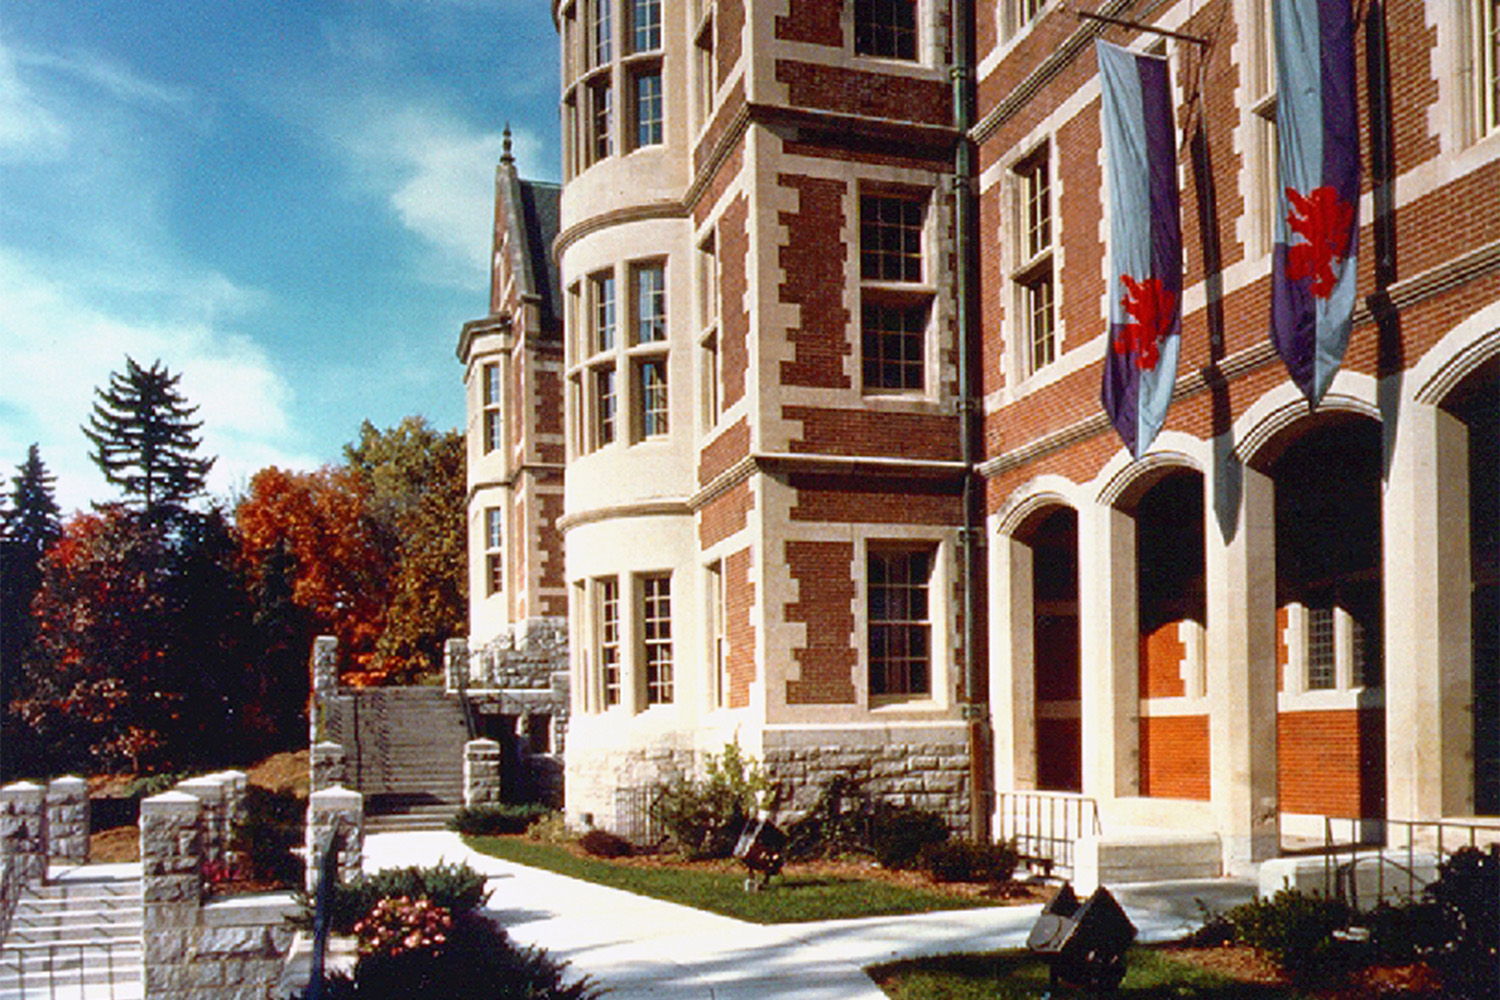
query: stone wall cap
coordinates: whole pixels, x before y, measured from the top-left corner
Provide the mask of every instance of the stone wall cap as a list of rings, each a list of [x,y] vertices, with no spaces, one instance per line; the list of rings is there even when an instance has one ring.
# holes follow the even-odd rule
[[[169,791],[142,800],[141,805],[143,809],[149,807],[172,811],[189,807],[199,808],[201,804],[197,797],[185,792]]]
[[[467,742],[464,746],[484,749],[491,748],[499,749],[500,745],[497,741],[487,738],[477,738]]]
[[[313,743],[311,749],[315,750],[332,748],[342,750],[344,745],[337,741],[325,740]]]
[[[86,787],[87,783],[82,777],[71,775],[65,775],[53,779],[50,783],[50,787],[66,786],[67,787]]]
[[[176,789],[221,789],[223,778],[211,775],[203,775],[184,779],[176,785]]]
[[[309,794],[309,801],[321,804],[332,801],[349,802],[360,801],[364,797],[358,792],[347,788],[341,785],[335,785]]]
[[[17,781],[0,788],[0,792],[28,793],[42,791],[42,787],[31,782],[25,781]]]

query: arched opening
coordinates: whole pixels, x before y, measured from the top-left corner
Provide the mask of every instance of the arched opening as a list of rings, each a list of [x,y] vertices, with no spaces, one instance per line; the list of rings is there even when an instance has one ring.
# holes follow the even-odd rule
[[[1349,414],[1331,414],[1300,423],[1288,431],[1269,467],[1275,486],[1278,701],[1277,730],[1278,793],[1284,833],[1294,842],[1304,837],[1323,838],[1322,818],[1379,819],[1385,814],[1385,735],[1382,636],[1382,437],[1379,423]]]
[[[1181,467],[1170,471],[1141,496],[1136,506],[1136,569],[1139,645],[1139,787],[1141,796],[1207,800],[1210,796],[1209,723],[1205,669],[1206,602],[1203,475]]]
[[[1471,596],[1474,791],[1475,811],[1477,815],[1500,815],[1500,356],[1483,364],[1450,392],[1441,407],[1466,426],[1468,449],[1469,550],[1472,584]]]
[[[1032,549],[1033,651],[1036,734],[1036,783],[1040,790],[1078,792],[1082,790],[1080,691],[1080,641],[1078,615],[1078,516],[1072,508],[1057,507],[1043,514],[1022,540]]]

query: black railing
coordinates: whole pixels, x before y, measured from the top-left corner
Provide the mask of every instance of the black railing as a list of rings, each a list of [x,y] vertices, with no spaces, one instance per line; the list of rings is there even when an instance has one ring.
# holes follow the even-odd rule
[[[1074,877],[1075,843],[1084,835],[1098,835],[1101,831],[1097,802],[1093,799],[1076,793],[1036,791],[997,792],[997,839],[1002,842],[1013,841],[1021,860],[1063,877]]]
[[[1500,843],[1500,822],[1463,819],[1424,821],[1325,818],[1323,895],[1341,900],[1357,911],[1367,911],[1379,904],[1416,900],[1437,877],[1439,865],[1461,847],[1487,848]],[[1347,824],[1348,836],[1341,840],[1335,835],[1340,824]]]

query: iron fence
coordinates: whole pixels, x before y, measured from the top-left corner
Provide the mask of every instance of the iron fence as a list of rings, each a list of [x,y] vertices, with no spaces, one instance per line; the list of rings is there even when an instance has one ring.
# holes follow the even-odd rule
[[[1101,833],[1097,800],[1075,793],[1038,791],[998,792],[996,812],[999,840],[1013,842],[1022,861],[1064,878],[1072,878],[1075,873],[1075,844],[1083,836]]]

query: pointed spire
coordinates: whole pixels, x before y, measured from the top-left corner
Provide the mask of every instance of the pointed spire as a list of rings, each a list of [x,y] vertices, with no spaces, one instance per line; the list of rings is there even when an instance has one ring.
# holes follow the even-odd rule
[[[514,158],[512,154],[512,138],[510,124],[507,122],[504,129],[502,139],[502,154],[500,160],[502,164],[510,165],[514,163]]]

